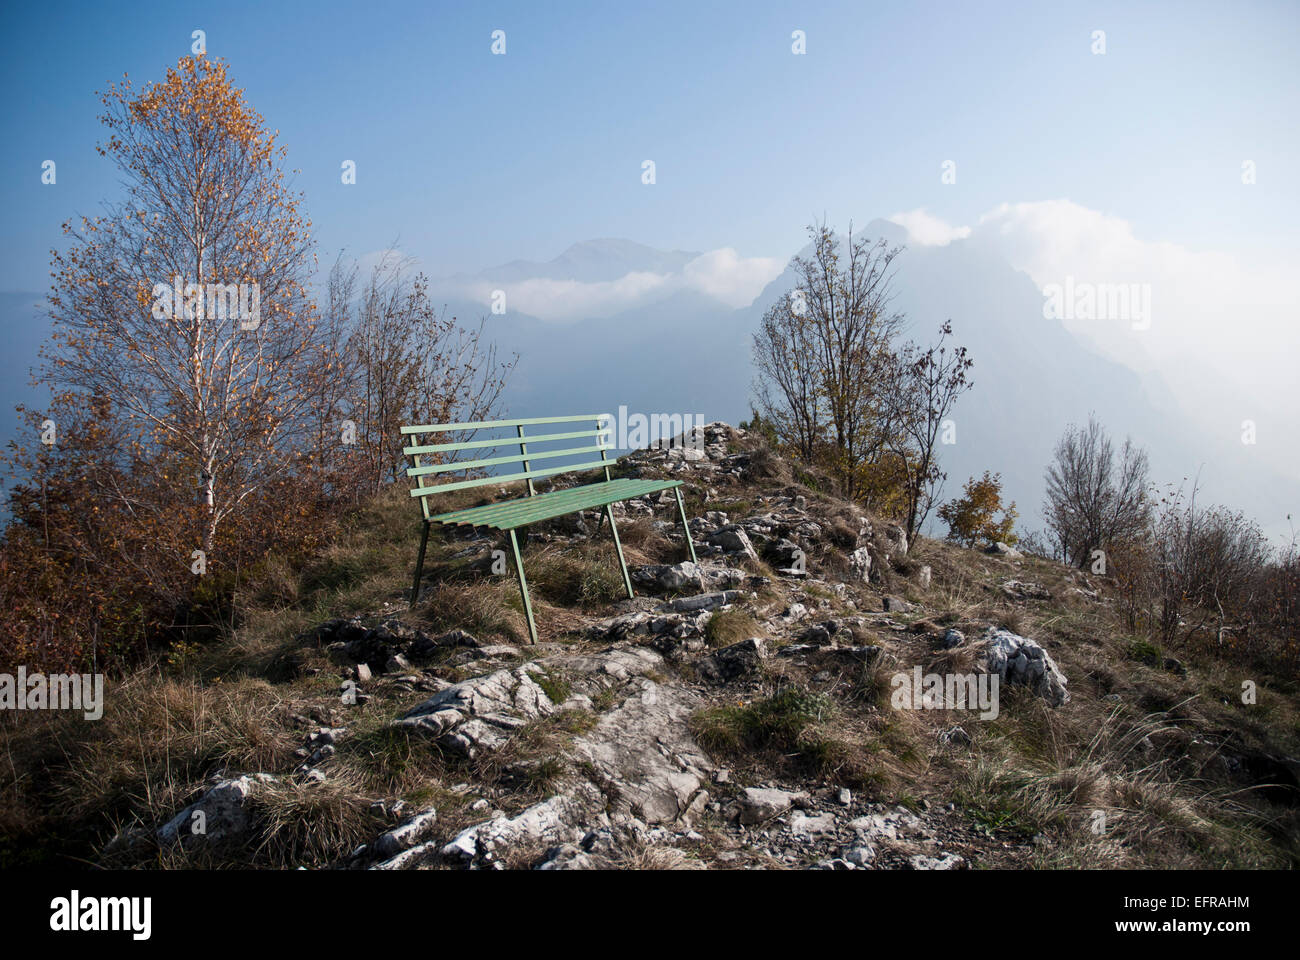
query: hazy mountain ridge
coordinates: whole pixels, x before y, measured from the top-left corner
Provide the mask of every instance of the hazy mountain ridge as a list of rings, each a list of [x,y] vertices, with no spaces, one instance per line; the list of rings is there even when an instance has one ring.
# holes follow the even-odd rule
[[[855,233],[908,247],[897,261],[895,306],[908,317],[908,336],[925,343],[944,320],[952,319],[957,342],[970,348],[975,386],[956,407],[957,443],[940,451],[949,478],[943,496],[954,496],[967,477],[990,470],[1002,473],[1006,496],[1018,504],[1023,529],[1039,527],[1044,471],[1056,440],[1069,422],[1082,422],[1094,410],[1118,443],[1128,435],[1150,452],[1153,480],[1172,484],[1200,475],[1204,498],[1243,509],[1275,537],[1287,533],[1286,515],[1294,508],[1296,484],[1237,441],[1236,424],[1226,421],[1212,433],[1191,423],[1159,380],[1106,358],[1059,321],[1043,318],[1043,296],[1031,279],[975,240],[959,239],[941,247],[909,243],[905,228],[876,219]],[[601,412],[700,413],[704,419],[737,422],[749,416],[752,393],[751,337],[765,309],[796,285],[790,265],[745,308],[733,309],[704,291],[667,285],[647,292],[638,304],[606,316],[547,322],[515,309],[492,315],[489,303],[464,297],[465,277],[431,280],[433,301],[468,324],[484,317],[487,336],[496,341],[503,358],[516,353],[520,359],[504,394],[507,409],[517,415]],[[603,239],[576,243],[547,263],[518,260],[482,271],[474,277],[503,289],[532,280],[608,285],[632,273],[679,274],[699,253],[658,250],[629,240]],[[41,324],[40,294],[10,293],[0,303],[11,329],[29,332],[7,351],[5,407],[36,399],[28,375],[49,323]],[[6,435],[12,437],[18,425],[11,419]]]
[[[452,280],[477,279],[503,283],[534,279],[544,279],[590,283],[615,281],[631,273],[652,273],[661,274],[678,272],[698,256],[699,252],[659,250],[630,240],[618,238],[604,238],[574,243],[554,259],[545,262],[515,260],[471,274],[459,274]]]

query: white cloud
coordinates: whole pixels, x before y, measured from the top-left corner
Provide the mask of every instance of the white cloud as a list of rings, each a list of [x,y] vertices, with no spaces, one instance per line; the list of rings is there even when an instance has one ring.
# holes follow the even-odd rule
[[[915,210],[897,213],[886,219],[905,228],[909,234],[909,241],[925,246],[944,246],[956,239],[964,239],[970,235],[972,229],[968,226],[954,226],[928,213],[922,207]]]
[[[1300,355],[1300,286],[1293,281],[1293,264],[1241,258],[1225,251],[1195,250],[1169,242],[1141,238],[1131,222],[1064,199],[1000,204],[969,226],[951,224],[921,209],[897,213],[888,219],[906,228],[911,242],[923,246],[946,245],[958,240],[992,249],[1043,288],[1053,283],[1142,284],[1151,288],[1150,326],[1139,331],[1127,320],[1064,320],[1067,326],[1112,359],[1163,380],[1178,403],[1207,431],[1232,431],[1248,418],[1261,422],[1260,453],[1269,437],[1277,463],[1300,475],[1300,449],[1289,446],[1300,414],[1296,401],[1294,359]],[[674,273],[631,272],[613,281],[588,282],[535,279],[503,285],[480,279],[462,281],[458,294],[487,305],[496,286],[506,287],[509,309],[554,322],[606,317],[687,290],[708,295],[731,307],[747,306],[784,267],[782,259],[742,257],[731,247],[702,254]]]
[[[1270,424],[1271,449],[1260,436],[1260,452],[1294,474],[1300,471],[1300,455],[1288,443],[1300,414],[1296,401],[1294,360],[1300,353],[1300,293],[1291,264],[1245,259],[1224,251],[1194,250],[1174,243],[1141,239],[1130,222],[1062,199],[1001,205],[981,217],[970,238],[973,243],[990,245],[1042,288],[1072,278],[1073,283],[1148,285],[1151,298],[1150,327],[1142,330],[1123,320],[1067,320],[1065,325],[1112,358],[1135,369],[1156,374],[1204,430],[1235,432],[1247,418]]]
[[[461,283],[457,295],[486,304],[490,302],[494,290],[500,288],[506,292],[508,309],[530,315],[549,322],[565,322],[591,318],[604,318],[682,291],[693,291],[713,297],[729,308],[748,306],[768,283],[782,272],[783,262],[774,258],[743,258],[732,248],[720,248],[700,255],[686,264],[681,271],[672,273],[630,272],[613,281],[588,282],[537,278],[497,285],[488,280],[474,280]]]
[[[686,264],[683,271],[684,279],[687,286],[716,298],[729,306],[738,308],[751,304],[765,286],[782,273],[785,263],[777,258],[742,258],[734,248],[727,247],[705,253]]]
[[[672,277],[648,272],[632,272],[612,281],[590,282],[536,278],[499,285],[506,292],[508,309],[530,315],[545,321],[568,321],[589,318],[604,318],[638,305],[654,294],[669,288]],[[476,281],[463,290],[469,298],[489,303],[497,286],[485,281]]]

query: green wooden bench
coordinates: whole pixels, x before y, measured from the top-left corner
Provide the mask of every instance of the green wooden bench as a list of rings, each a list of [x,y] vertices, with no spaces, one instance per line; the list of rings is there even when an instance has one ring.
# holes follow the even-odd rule
[[[516,530],[533,523],[597,507],[604,507],[597,533],[607,515],[629,599],[634,595],[613,515],[612,504],[667,489],[674,489],[691,561],[696,561],[680,488],[683,481],[623,478],[613,479],[610,473],[611,425],[602,426],[608,414],[565,417],[533,418],[430,425],[402,426],[401,431],[413,444],[402,448],[413,464],[406,472],[416,483],[409,495],[419,499],[423,517],[422,532],[410,602],[417,603],[429,532],[434,524],[450,527],[468,527],[507,532],[517,571],[531,644],[538,641]],[[497,486],[521,480],[526,482],[526,497],[437,514],[431,512],[430,501],[434,495],[471,487]],[[538,494],[533,483],[537,478],[602,469],[605,480]],[[514,427],[515,436],[477,439],[459,443],[426,443],[419,438],[450,432],[487,432]],[[520,471],[441,483],[427,482],[445,474],[518,463]],[[444,455],[482,449],[519,446],[519,454],[464,461],[445,462]],[[526,435],[524,428],[543,425],[595,423],[595,429]],[[598,452],[600,459],[558,467],[534,468],[536,461],[581,456],[593,457]],[[539,445],[587,440],[589,445],[556,449],[538,449]],[[421,464],[421,458],[432,458],[434,462]]]

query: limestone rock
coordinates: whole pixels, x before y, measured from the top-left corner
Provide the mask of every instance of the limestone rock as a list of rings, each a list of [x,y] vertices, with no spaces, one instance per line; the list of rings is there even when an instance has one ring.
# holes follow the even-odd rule
[[[1034,641],[1001,628],[990,627],[982,638],[986,644],[986,665],[989,672],[998,675],[1002,683],[1026,685],[1054,707],[1068,703],[1070,698],[1066,688],[1067,680],[1044,648]]]
[[[871,555],[869,549],[864,546],[856,549],[851,553],[849,559],[850,567],[857,579],[864,583],[869,581],[871,568]]]
[[[758,555],[745,530],[735,525],[722,528],[708,536],[707,542],[721,547],[727,553],[739,554],[750,560],[757,561]]]
[[[679,612],[695,612],[715,609],[719,607],[731,604],[741,599],[741,592],[734,590],[725,590],[717,592],[677,598],[671,601],[662,608],[664,611]]]
[[[877,855],[876,848],[870,844],[853,847],[844,854],[844,859],[853,864],[859,867],[865,867],[874,861]]]
[[[251,824],[251,816],[246,804],[259,788],[274,782],[275,778],[265,774],[256,774],[249,776],[219,780],[195,802],[186,807],[157,831],[157,838],[162,845],[178,842],[189,844],[200,840],[217,841],[239,837],[247,832]]]
[[[891,549],[891,555],[905,556],[908,551],[908,543],[906,531],[900,526],[896,524],[887,524],[881,533]]]
[[[816,624],[805,629],[798,637],[798,643],[816,646],[829,645],[832,641],[832,632],[826,624]]]
[[[556,707],[534,680],[532,675],[541,669],[532,663],[512,670],[500,670],[484,676],[470,679],[453,685],[429,698],[406,713],[404,719],[433,714],[445,709],[455,709],[469,716],[497,713],[515,714],[528,719],[534,719],[551,713]]]
[[[790,822],[790,833],[797,837],[810,838],[835,832],[837,824],[833,814],[825,813],[809,816],[798,810],[793,816]]]
[[[884,596],[882,599],[882,608],[884,612],[895,613],[905,613],[914,611],[916,606],[896,596]]]
[[[1017,559],[1022,558],[1023,554],[1013,548],[1002,542],[996,542],[986,548],[985,553],[993,555],[999,555],[1011,559]]]
[[[960,855],[949,853],[937,858],[920,854],[909,857],[909,864],[913,870],[946,870],[961,869],[965,864],[965,860]]]
[[[648,565],[640,567],[632,575],[633,583],[643,588],[666,592],[679,592],[687,589],[694,591],[703,587],[702,571],[696,563],[687,561],[671,565]]]
[[[596,727],[575,741],[571,748],[572,755],[594,773],[608,795],[609,813],[626,818],[635,818],[649,824],[689,823],[701,812],[709,797],[703,786],[711,779],[713,765],[693,740],[687,724],[691,714],[699,707],[699,696],[683,688],[663,686],[644,678],[635,682],[639,688],[618,707],[602,715]]]
[[[498,748],[506,742],[510,732],[527,722],[553,713],[557,707],[533,678],[540,669],[534,662],[511,670],[501,670],[449,686],[410,710],[393,724],[398,727],[432,736],[443,746],[470,758]]]
[[[787,811],[795,801],[805,798],[807,794],[776,789],[750,787],[745,789],[739,800],[739,819],[742,824],[751,825],[762,823],[772,819]]]
[[[423,837],[432,830],[436,822],[437,815],[435,809],[428,809],[416,815],[405,823],[381,835],[375,842],[373,846],[375,853],[382,857],[389,858],[416,845]]]
[[[573,842],[581,836],[583,831],[575,825],[586,819],[590,810],[604,798],[591,784],[581,784],[569,795],[558,795],[529,807],[515,817],[500,816],[467,828],[441,848],[440,855],[446,861],[467,866],[478,860],[498,858],[514,847],[545,842],[554,843]]]
[[[922,821],[904,808],[900,807],[894,810],[863,816],[850,821],[847,826],[856,833],[860,841],[868,841],[897,840],[906,835],[915,833],[924,829]]]
[[[805,552],[795,543],[783,538],[767,545],[764,551],[765,556],[773,566],[780,568],[794,568],[806,562]]]
[[[1052,595],[1048,589],[1037,583],[1019,581],[1012,579],[1003,583],[1001,587],[1004,594],[1015,600],[1046,600],[1051,599]]]

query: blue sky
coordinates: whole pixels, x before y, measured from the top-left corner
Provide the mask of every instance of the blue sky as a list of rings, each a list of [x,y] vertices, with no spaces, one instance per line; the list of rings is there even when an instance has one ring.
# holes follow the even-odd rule
[[[48,287],[49,249],[62,244],[61,223],[119,195],[116,171],[94,148],[103,136],[96,93],[127,72],[139,87],[189,53],[197,29],[285,146],[327,269],[338,251],[372,259],[395,243],[439,282],[434,291],[484,308],[499,279],[488,268],[514,260],[547,261],[579,242],[612,237],[704,255],[671,276],[636,269],[595,283],[539,280],[510,284],[510,310],[560,323],[631,314],[661,320],[657,299],[677,290],[712,295],[722,311],[745,307],[805,243],[805,225],[823,214],[837,227],[889,217],[907,229],[909,246],[967,242],[1028,275],[1041,291],[1064,282],[1139,285],[1151,294],[1150,324],[1067,319],[1078,340],[1145,377],[1152,396],[1169,396],[1198,437],[1232,448],[1222,468],[1236,474],[1258,459],[1300,485],[1294,358],[1300,355],[1300,185],[1300,3],[971,3],[361,4],[311,3],[9,5],[0,18],[0,70],[8,95],[0,141],[0,324],[10,348],[0,359],[0,407],[34,395],[17,386],[46,333],[31,304]],[[1256,446],[1237,440],[1246,420],[1259,426]],[[340,182],[343,161],[356,161],[356,185]],[[57,184],[40,182],[45,160],[57,163]],[[506,31],[506,55],[491,54],[495,30]],[[644,160],[656,163],[656,184],[641,183]],[[791,52],[795,29],[806,34],[806,55]],[[944,161],[955,163],[956,183],[942,182]],[[1256,183],[1242,183],[1245,161],[1254,164]],[[1105,31],[1105,54],[1093,53],[1097,30]]]
[[[155,79],[190,48],[192,30],[205,29],[209,54],[229,60],[232,76],[283,139],[326,261],[341,247],[363,254],[398,240],[438,275],[519,258],[548,259],[579,239],[622,235],[656,247],[708,250],[730,245],[744,256],[786,257],[803,243],[803,225],[824,211],[836,224],[920,208],[953,223],[970,223],[1000,203],[1066,198],[1091,210],[1122,216],[1145,241],[1229,251],[1240,257],[1294,258],[1300,205],[1296,49],[1300,44],[1300,4],[1272,4],[534,4],[283,3],[202,5],[173,3],[10,5],[3,15],[4,136],[0,138],[0,290],[43,290],[60,223],[116,194],[115,171],[93,149],[101,135],[94,92],[127,71],[137,83]],[[1239,175],[1243,158],[1256,161],[1259,183],[1243,190]],[[357,161],[357,185],[340,184],[340,163]],[[57,162],[58,185],[41,185],[41,162]],[[506,30],[507,55],[489,52],[494,29]],[[791,31],[806,31],[807,55],[791,54]],[[1091,32],[1106,30],[1106,55],[1091,53]],[[657,163],[657,184],[640,183],[645,158]],[[944,160],[956,161],[957,183],[939,182]]]

